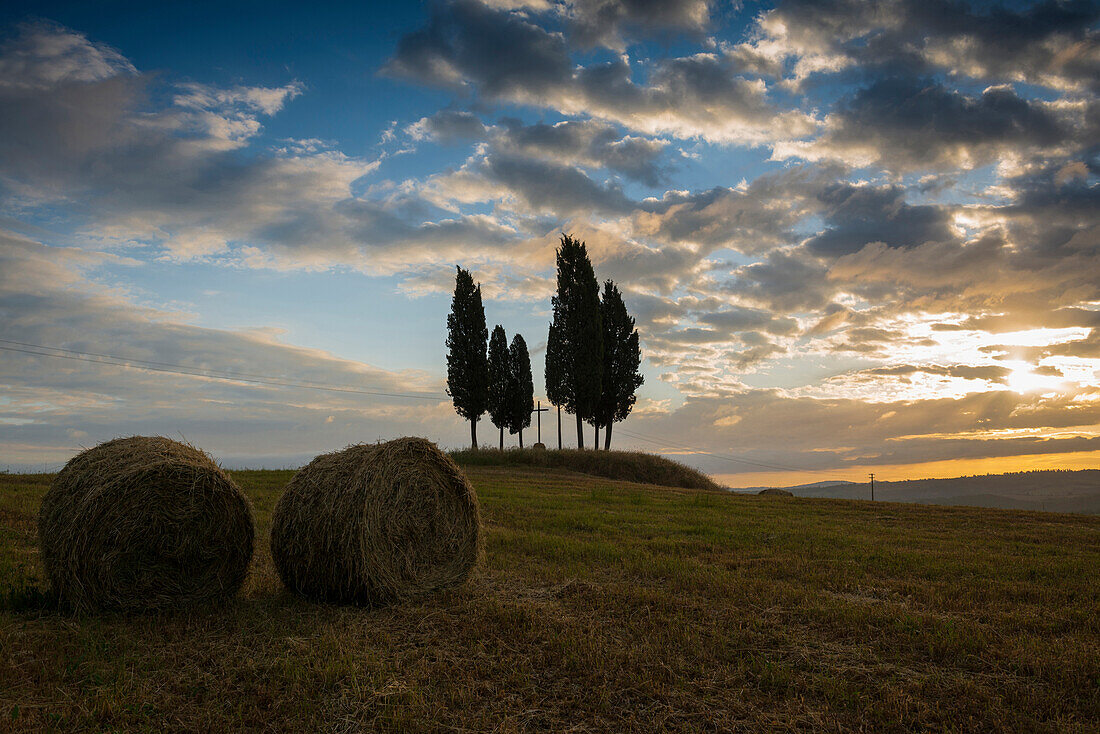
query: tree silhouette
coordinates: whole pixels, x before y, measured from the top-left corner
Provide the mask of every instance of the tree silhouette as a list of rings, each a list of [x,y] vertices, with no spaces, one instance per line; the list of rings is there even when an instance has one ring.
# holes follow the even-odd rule
[[[471,443],[473,449],[477,449],[476,425],[479,418],[486,410],[488,402],[488,375],[486,351],[488,334],[482,301],[480,285],[475,285],[469,271],[457,266],[456,284],[450,313],[447,320],[448,335],[446,340],[448,373],[447,392],[452,398],[456,412],[471,423]]]
[[[605,451],[610,449],[613,422],[624,420],[629,415],[636,400],[636,391],[645,381],[639,370],[641,360],[638,333],[635,327],[635,321],[628,313],[619,291],[611,279],[605,281],[600,308],[602,317],[604,353],[601,385],[602,391],[594,422],[597,427],[603,426],[605,430]]]
[[[534,408],[534,391],[530,357],[526,343],[521,335],[516,334],[512,341],[509,352],[510,373],[509,388],[509,429],[511,433],[518,433],[519,447],[523,447],[522,430],[531,424],[531,414]]]
[[[584,243],[564,234],[556,254],[557,268],[557,291],[552,300],[553,320],[548,337],[545,378],[548,400],[577,416],[578,448],[583,449],[583,421],[593,418],[600,399],[603,356],[602,344],[603,332],[601,320],[598,284]]]
[[[552,322],[549,329],[545,355],[544,386],[548,401],[553,405],[558,406],[558,448],[562,449],[561,424],[561,407],[566,401],[566,393],[562,373],[565,346],[561,334],[561,330]]]
[[[494,329],[489,341],[487,362],[488,368],[488,410],[493,424],[499,428],[499,447],[503,450],[504,429],[510,426],[510,384],[512,376],[508,343],[504,329],[498,324]]]

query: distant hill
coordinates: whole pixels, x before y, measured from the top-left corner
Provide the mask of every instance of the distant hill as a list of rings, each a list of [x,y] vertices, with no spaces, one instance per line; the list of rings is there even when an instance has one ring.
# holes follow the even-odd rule
[[[843,485],[851,485],[855,483],[846,481],[827,480],[819,482],[783,487],[776,487],[769,485],[764,485],[752,487],[738,488],[732,491],[750,493],[770,489],[783,489],[792,491],[799,490],[812,490],[820,488],[830,488]]]
[[[875,482],[875,499],[881,501],[986,507],[1094,514],[1100,514],[1100,469],[1073,471],[1035,471],[938,479]],[[870,499],[870,483],[832,482],[819,483],[783,487],[798,496],[852,499]]]

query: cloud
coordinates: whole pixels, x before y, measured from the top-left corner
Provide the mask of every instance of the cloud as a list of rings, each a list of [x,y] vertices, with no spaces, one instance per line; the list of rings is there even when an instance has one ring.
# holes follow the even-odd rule
[[[631,40],[654,37],[670,39],[678,35],[700,36],[710,23],[713,0],[665,0],[659,3],[648,0],[481,0],[482,5],[500,11],[518,11],[521,15],[537,14],[564,20],[572,43],[583,48],[598,46],[622,51]]]
[[[535,159],[504,154],[494,154],[468,160],[459,171],[435,176],[429,180],[423,191],[430,199],[445,206],[490,201],[497,202],[511,210],[552,213],[562,216],[585,212],[626,213],[633,206],[616,183],[599,184],[576,167]]]
[[[156,89],[157,104],[150,101],[154,80],[119,62],[86,79],[51,71],[55,57],[20,52],[18,66],[3,55],[4,68],[28,71],[32,78],[56,80],[50,85],[0,86],[0,180],[7,190],[6,209],[31,210],[63,202],[83,236],[98,244],[154,246],[176,260],[219,258],[252,267],[315,269],[343,265],[374,273],[396,272],[460,252],[477,256],[514,239],[513,230],[482,215],[438,216],[427,203],[400,191],[381,192],[369,199],[354,196],[351,186],[377,169],[379,161],[354,158],[311,141],[286,140],[271,148],[256,148],[263,117],[274,113],[303,92],[303,85],[293,81],[281,87],[215,87],[187,81]],[[73,32],[37,26],[22,30],[34,39],[19,38],[6,49],[48,49],[83,44],[85,57],[99,52],[99,46]]]
[[[666,168],[658,162],[668,142],[662,140],[628,136],[622,136],[614,126],[591,120],[567,120],[552,125],[543,123],[527,125],[513,118],[503,120],[503,128],[493,140],[494,150],[507,154],[534,157],[564,163],[607,169],[654,187],[666,179]]]
[[[646,435],[675,437],[675,444],[697,447],[721,454],[731,452],[741,459],[803,469],[840,469],[851,465],[904,464],[953,459],[1096,450],[1100,440],[1088,427],[1100,419],[1095,388],[1053,398],[1019,394],[1006,390],[976,391],[957,397],[872,402],[848,397],[826,399],[786,395],[783,391],[742,388],[725,395],[691,397],[679,408],[659,416],[647,416],[635,425],[635,430]],[[728,472],[759,471],[761,467],[695,457],[707,470]]]
[[[863,370],[858,375],[877,376],[907,376],[919,373],[933,375],[962,378],[968,380],[985,380],[993,382],[1004,383],[1012,371],[1007,368],[995,365],[911,365],[905,364],[874,368]]]
[[[116,50],[104,44],[90,42],[82,35],[52,23],[41,22],[25,24],[19,27],[17,33],[0,46],[0,89],[11,90],[47,89],[70,84],[97,82],[117,77],[137,75],[137,69]]]
[[[774,149],[775,158],[797,157],[808,160],[834,159],[862,165],[876,164],[892,170],[967,170],[999,161],[1006,156],[1026,158],[1044,151],[1055,153],[1095,136],[1085,118],[1086,107],[1024,99],[1008,86],[989,86],[980,95],[970,96],[936,82],[906,77],[881,78],[842,101],[826,119],[823,134],[811,140],[777,144]]]
[[[11,462],[35,461],[39,451],[52,460],[75,453],[77,433],[83,445],[128,433],[180,434],[225,456],[287,455],[289,445],[304,453],[371,436],[391,436],[396,430],[424,434],[454,423],[456,439],[462,436],[461,425],[447,401],[439,377],[414,370],[389,371],[322,352],[281,343],[276,332],[266,329],[231,331],[196,326],[180,314],[139,306],[127,293],[98,284],[95,276],[105,265],[141,266],[135,262],[72,248],[51,247],[0,230],[0,313],[4,314],[6,340],[86,352],[109,353],[133,360],[181,366],[184,370],[270,376],[277,381],[340,386],[394,393],[439,395],[438,400],[416,400],[253,384],[131,369],[89,361],[50,358],[6,351],[0,372],[5,398],[0,408],[0,439],[8,448],[4,457]],[[445,427],[437,436],[450,438]]]
[[[1063,90],[1094,89],[1100,74],[1099,40],[1095,27],[1100,11],[1095,2],[1041,2],[1014,9],[998,5],[987,7],[961,2],[926,2],[922,0],[896,0],[869,8],[866,3],[850,0],[823,3],[812,0],[787,0],[760,17],[755,38],[734,48],[741,58],[756,57],[770,61],[772,72],[790,68],[789,79],[798,84],[816,75],[829,75],[855,68],[892,72],[902,69],[920,74],[938,72],[986,81],[1026,82]]]
[[[264,127],[290,105],[314,104],[306,82],[221,86],[142,72],[115,50],[55,25],[24,26],[0,50],[0,191],[3,213],[26,231],[63,213],[64,241],[86,249],[51,247],[7,233],[0,244],[0,314],[23,341],[87,350],[105,342],[132,357],[200,367],[269,372],[335,384],[379,384],[397,391],[439,389],[441,374],[388,371],[283,343],[279,332],[259,327],[235,332],[201,328],[177,310],[142,308],[107,272],[155,260],[167,273],[187,259],[212,266],[392,273],[401,295],[449,293],[455,261],[474,269],[489,299],[541,322],[551,289],[554,247],[562,230],[587,240],[599,277],[616,279],[642,334],[647,384],[637,430],[720,453],[735,447],[756,460],[816,467],[1096,448],[1100,231],[1096,145],[1100,124],[1089,75],[1095,48],[1090,9],[1073,3],[986,11],[954,4],[785,3],[761,16],[744,44],[717,35],[724,20],[708,3],[494,1],[435,4],[423,28],[401,38],[386,71],[409,81],[454,90],[444,110],[392,123],[393,139],[405,134],[404,156],[355,157],[311,137],[273,140]],[[297,445],[303,433],[328,446],[400,430],[465,441],[447,402],[359,401],[325,393],[163,376],[26,355],[5,361],[0,379],[11,402],[0,405],[0,441],[57,453],[121,430],[183,432],[244,457]],[[454,169],[431,168],[441,155],[427,143],[468,146]],[[999,50],[979,21],[1019,44]],[[633,40],[676,37],[675,53]],[[1016,72],[1001,62],[1020,53]]]
[[[781,313],[804,310],[814,311],[827,305],[836,287],[827,279],[827,270],[800,249],[772,250],[763,260],[738,268],[735,272],[735,278],[726,286],[726,290],[737,294],[741,297]]]
[[[601,46],[624,51],[626,44],[624,36],[636,37],[641,36],[669,35],[675,32],[699,34],[707,28],[710,22],[710,0],[666,0],[660,3],[649,0],[570,0],[565,4],[572,40],[583,47]]]
[[[811,116],[795,111],[777,109],[769,100],[765,84],[738,76],[734,67],[720,55],[705,53],[664,60],[646,70],[648,79],[641,85],[634,81],[635,72],[625,58],[578,67],[573,63],[565,37],[539,26],[521,14],[495,10],[475,2],[461,1],[436,6],[426,26],[403,37],[385,69],[389,74],[425,84],[475,92],[489,99],[550,108],[566,114],[585,114],[649,135],[666,134],[686,138],[697,137],[753,145],[783,137],[801,137],[817,126]]]
[[[942,207],[930,205],[911,205],[905,202],[905,190],[899,186],[877,187],[838,183],[827,188],[818,196],[828,209],[824,217],[828,228],[807,240],[806,246],[815,253],[828,256],[836,256],[857,252],[870,242],[881,243],[891,247],[910,247],[930,242],[940,242],[954,240],[957,234],[950,228],[948,212]]]
[[[646,199],[633,216],[633,229],[639,235],[656,241],[692,245],[706,253],[721,248],[729,248],[745,254],[759,254],[796,243],[800,238],[796,231],[805,220],[825,208],[820,192],[842,174],[841,169],[830,166],[821,166],[815,169],[797,166],[762,175],[750,182],[731,187],[716,187],[699,191],[668,191],[660,198]]]
[[[467,111],[445,109],[427,117],[422,118],[408,127],[407,131],[414,140],[433,140],[446,145],[481,139],[486,135],[487,129],[477,116]]]
[[[796,332],[798,328],[797,321],[788,317],[781,317],[771,312],[741,307],[709,312],[701,315],[698,320],[702,323],[735,331],[746,331],[758,329],[774,334],[785,335],[790,335]]]

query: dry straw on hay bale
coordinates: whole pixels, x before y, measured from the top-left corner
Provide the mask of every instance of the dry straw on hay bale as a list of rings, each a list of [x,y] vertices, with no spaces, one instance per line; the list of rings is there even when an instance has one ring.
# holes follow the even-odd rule
[[[228,600],[237,592],[246,577],[253,550],[255,532],[250,504],[235,484],[203,451],[163,437],[135,437],[115,439],[85,451],[70,460],[54,480],[40,507],[39,527],[42,558],[51,583],[60,600],[83,612],[103,608],[130,612],[172,609],[187,605]]]
[[[402,438],[385,443],[354,446],[317,457],[290,480],[272,515],[271,552],[282,581],[290,589],[306,597],[334,602],[379,605],[407,599],[465,582],[477,560],[481,546],[479,508],[475,492],[459,467],[430,441],[420,438]]]

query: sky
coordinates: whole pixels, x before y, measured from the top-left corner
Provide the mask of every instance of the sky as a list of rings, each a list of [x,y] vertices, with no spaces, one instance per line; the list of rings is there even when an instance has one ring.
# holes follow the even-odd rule
[[[191,441],[230,466],[289,467],[348,444],[416,434],[458,448],[469,434],[445,395],[445,327],[456,264],[470,269],[482,287],[488,325],[525,335],[540,399],[556,246],[563,231],[586,241],[599,280],[614,279],[640,330],[645,381],[632,415],[614,429],[614,446],[663,452],[740,486],[833,480],[896,479],[1100,465],[1100,2],[974,3],[935,1],[735,3],[700,0],[462,0],[424,3],[296,4],[5,3],[0,12],[0,469],[55,468],[82,448],[120,435],[159,434]],[[556,417],[547,413],[542,440],[552,445]],[[572,421],[562,427],[566,445],[576,445]],[[478,436],[496,439],[486,415]]]

